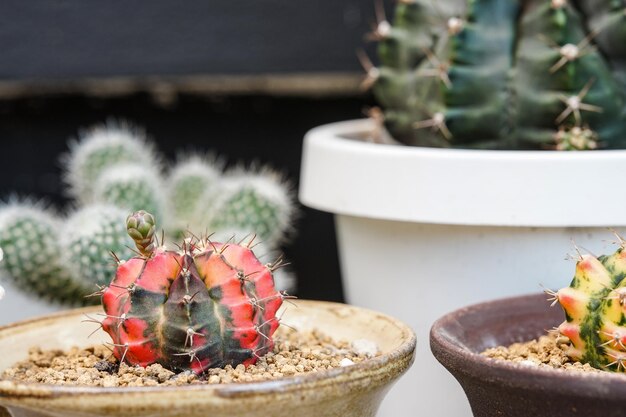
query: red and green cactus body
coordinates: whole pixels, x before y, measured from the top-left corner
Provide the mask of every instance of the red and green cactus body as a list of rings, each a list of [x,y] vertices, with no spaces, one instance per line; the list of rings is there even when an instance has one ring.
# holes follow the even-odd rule
[[[276,315],[284,296],[275,289],[272,273],[275,265],[263,265],[248,247],[210,242],[206,240],[186,240],[181,251],[172,251],[156,247],[154,237],[154,218],[146,212],[138,212],[128,217],[127,228],[142,255],[120,263],[114,280],[103,292],[102,302],[107,316],[101,325],[113,340],[114,354],[121,361],[142,366],[158,363],[169,369],[181,371],[190,370],[199,374],[211,367],[242,364],[250,365],[273,348],[272,335],[280,324]]]
[[[597,368],[618,371],[626,371],[626,248],[623,244],[613,255],[596,257],[591,255],[583,255],[577,263],[575,275],[569,287],[560,290],[554,295],[565,311],[566,319],[558,328],[559,332],[570,339],[572,345],[567,353],[572,359],[587,363]]]

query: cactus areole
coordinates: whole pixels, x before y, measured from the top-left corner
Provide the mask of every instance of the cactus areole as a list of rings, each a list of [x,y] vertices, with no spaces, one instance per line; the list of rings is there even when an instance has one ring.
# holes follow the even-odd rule
[[[576,267],[576,273],[569,287],[564,288],[553,294],[555,303],[559,303],[565,311],[566,319],[558,328],[559,333],[570,339],[572,347],[566,352],[572,359],[587,363],[596,368],[614,371],[626,371],[626,244],[620,237],[621,246],[613,255],[603,256],[581,255]]]
[[[141,255],[125,261],[120,261],[114,281],[102,291],[102,302],[106,315],[101,327],[111,336],[114,354],[121,362],[142,366],[158,363],[169,369],[180,371],[190,370],[199,374],[212,367],[241,364],[250,365],[273,348],[272,335],[280,324],[276,314],[285,297],[275,289],[272,273],[278,264],[263,265],[247,246],[211,242],[207,239],[186,239],[180,251],[167,250],[156,245],[154,216],[141,210],[127,217],[127,229]]]

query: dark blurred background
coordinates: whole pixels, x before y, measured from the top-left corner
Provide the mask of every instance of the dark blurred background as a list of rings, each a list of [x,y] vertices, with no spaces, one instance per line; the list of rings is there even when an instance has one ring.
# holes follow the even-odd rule
[[[227,158],[228,163],[260,161],[286,172],[297,189],[304,132],[320,124],[360,117],[371,99],[359,89],[362,72],[354,51],[365,46],[362,38],[375,20],[373,0],[280,0],[140,1],[136,2],[75,0],[57,1],[32,0],[28,1],[6,0],[0,4],[0,198],[14,193],[44,197],[62,209],[68,202],[62,191],[58,155],[67,149],[66,141],[81,128],[113,117],[127,119],[144,126],[166,156],[173,159],[177,151],[187,149],[212,150]],[[332,215],[302,207],[295,237],[284,249],[298,277],[298,297],[343,301]]]

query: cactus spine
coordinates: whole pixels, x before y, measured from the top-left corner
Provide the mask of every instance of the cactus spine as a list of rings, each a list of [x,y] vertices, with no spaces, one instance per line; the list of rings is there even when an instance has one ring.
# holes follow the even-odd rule
[[[554,300],[560,304],[565,311],[566,319],[558,328],[559,333],[570,339],[572,345],[567,353],[572,359],[588,363],[594,367],[614,371],[626,371],[626,243],[621,239],[621,246],[613,255],[595,257],[591,255],[581,255],[576,266],[576,272],[570,286],[553,293]]]
[[[134,240],[141,255],[120,263],[114,281],[103,291],[102,302],[107,316],[101,326],[112,337],[115,356],[121,361],[142,366],[159,363],[170,369],[182,371],[189,370],[199,374],[211,367],[252,363],[273,348],[272,335],[279,325],[276,313],[284,297],[274,287],[272,273],[274,266],[261,264],[249,248],[235,244],[222,244],[203,239],[196,240],[186,239],[180,251],[169,251],[155,242],[155,218],[142,210],[129,216],[126,223],[129,234]]]
[[[404,143],[418,146],[511,149],[556,149],[567,150],[626,147],[626,3],[622,0],[453,0],[437,1],[406,0],[397,2],[394,26],[387,22],[381,7],[378,12],[379,24],[369,38],[379,41],[380,68],[376,68],[366,59],[362,58],[367,71],[366,85],[371,85],[384,111],[385,124],[395,138]],[[578,133],[582,130],[589,133],[581,137]]]

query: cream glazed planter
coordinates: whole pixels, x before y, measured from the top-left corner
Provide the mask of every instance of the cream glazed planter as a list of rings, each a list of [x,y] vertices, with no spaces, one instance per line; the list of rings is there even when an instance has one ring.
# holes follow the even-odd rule
[[[413,362],[416,341],[414,332],[406,325],[388,316],[364,309],[335,303],[295,300],[295,306],[288,305],[284,310],[283,321],[298,330],[320,329],[332,338],[350,341],[363,338],[376,342],[382,354],[357,364],[320,372],[260,382],[217,385],[197,385],[182,387],[103,388],[95,387],[55,386],[39,384],[21,384],[0,380],[0,416],[6,417],[5,406],[12,417],[297,417],[374,417],[384,395]],[[26,359],[29,347],[38,346],[46,349],[93,345],[107,340],[107,336],[101,331],[88,340],[93,327],[81,322],[86,314],[99,312],[98,308],[92,307],[57,314],[0,328],[0,372],[19,360]]]
[[[466,305],[500,297],[536,292],[541,286],[560,288],[573,274],[573,261],[565,260],[567,252],[574,252],[572,240],[580,247],[599,253],[610,250],[612,236],[607,227],[623,232],[626,225],[626,196],[622,184],[626,171],[626,150],[558,153],[554,151],[492,151],[424,148],[370,143],[367,139],[376,127],[371,120],[356,120],[322,126],[310,131],[305,137],[299,198],[303,204],[335,214],[342,272],[347,299],[351,303],[385,312],[404,320],[416,330],[418,340],[426,340],[432,323],[441,315]],[[459,385],[431,355],[426,344],[418,344],[419,367],[410,371],[383,403],[380,417],[406,417],[416,415],[459,417],[471,417],[469,405]]]

